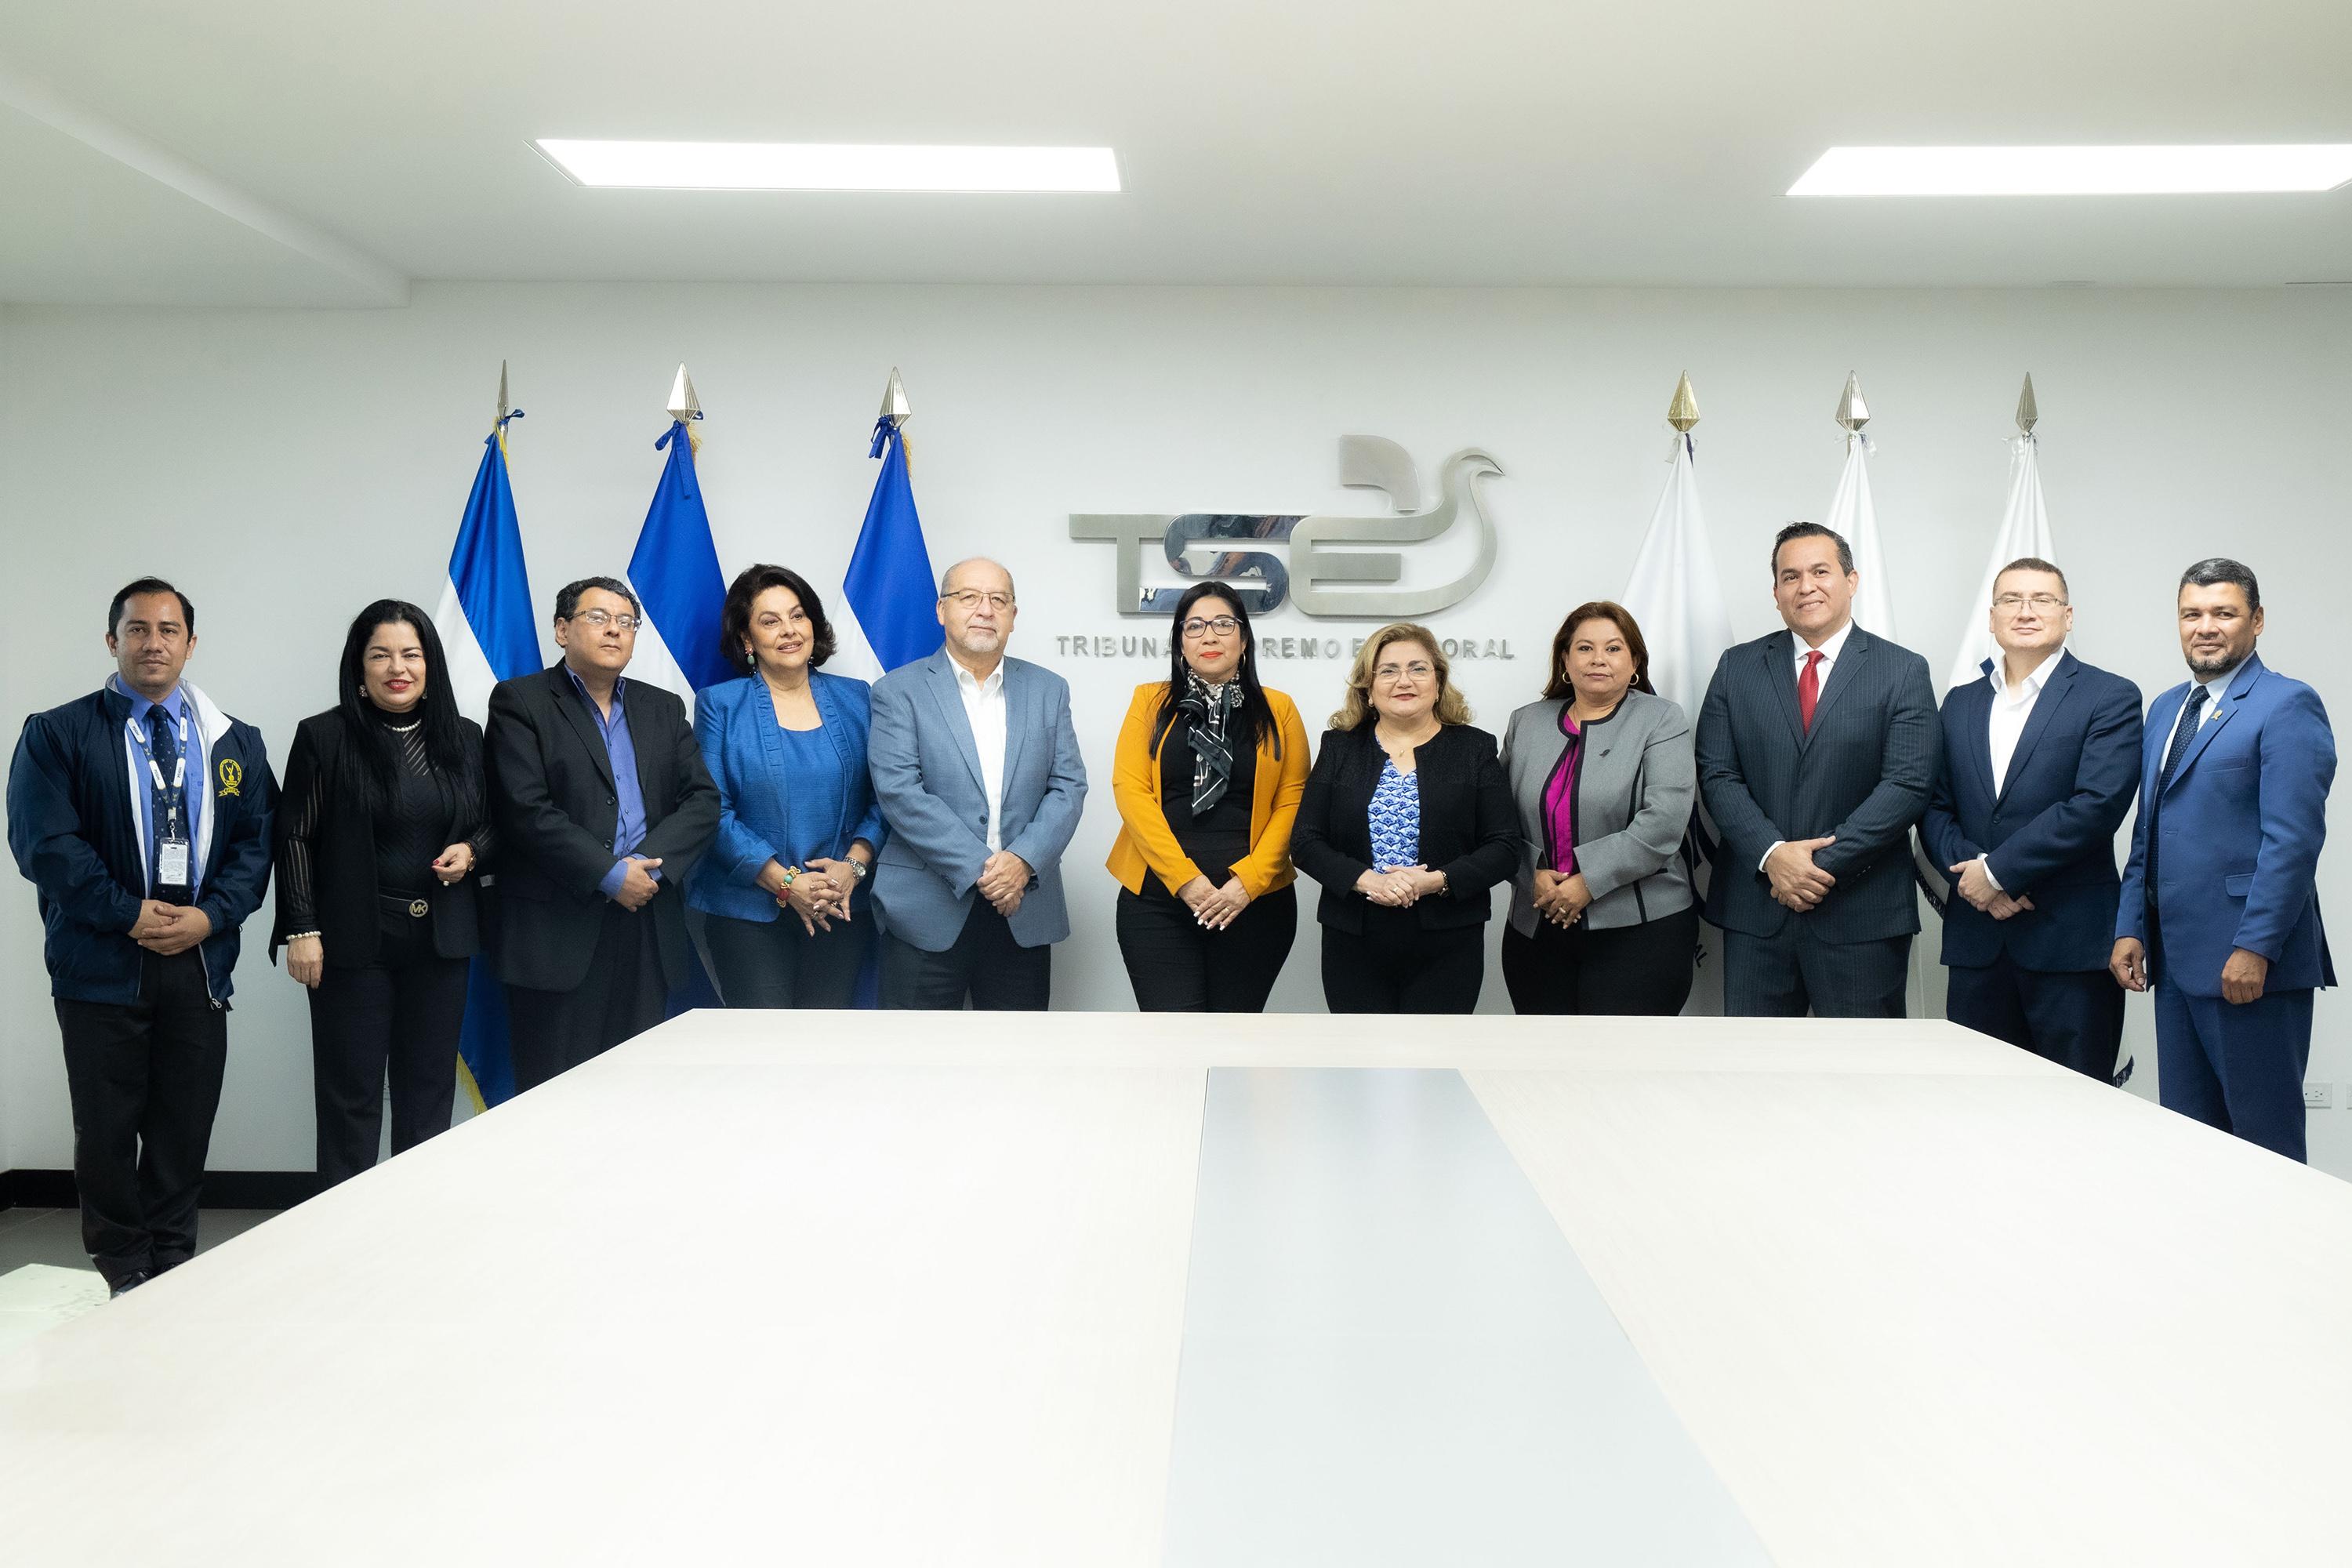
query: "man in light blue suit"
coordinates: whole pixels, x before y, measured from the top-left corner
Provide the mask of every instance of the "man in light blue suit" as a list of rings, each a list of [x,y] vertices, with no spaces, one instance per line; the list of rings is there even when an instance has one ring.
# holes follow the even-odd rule
[[[875,878],[873,897],[883,941],[882,1005],[900,1008],[1045,1009],[1049,1003],[1051,946],[1070,932],[1058,864],[1078,821],[1087,787],[1065,679],[1004,654],[1018,612],[1011,574],[992,560],[970,560],[943,574],[937,608],[946,644],[938,653],[888,674],[873,688],[869,772],[888,830]]]
[[[2336,984],[2314,884],[2336,752],[2324,706],[2312,688],[2268,669],[2253,651],[2264,620],[2254,574],[2235,561],[2213,557],[2187,569],[2177,597],[2179,630],[2193,680],[2159,695],[2149,709],[2142,756],[2141,805],[2122,886],[2110,970],[2126,990],[2156,989],[2160,1098],[2166,1106],[2301,1162],[2306,1155],[2302,1080],[2309,1052],[2315,988]]]

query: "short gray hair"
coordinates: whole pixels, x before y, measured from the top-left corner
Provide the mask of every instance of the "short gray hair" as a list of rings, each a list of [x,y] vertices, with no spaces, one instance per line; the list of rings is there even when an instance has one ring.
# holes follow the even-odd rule
[[[2250,613],[2260,610],[2261,603],[2257,580],[2252,570],[2237,561],[2223,557],[2212,557],[2199,561],[2186,569],[2180,578],[2179,587],[2218,585],[2227,584],[2238,586],[2245,596]]]
[[[943,571],[940,579],[940,595],[942,599],[948,595],[950,583],[955,574],[964,566],[984,564],[992,567],[1005,575],[1008,594],[1012,594],[1017,604],[1017,592],[1013,586],[1013,574],[1003,563],[992,558],[982,556],[966,558],[954,563]]]

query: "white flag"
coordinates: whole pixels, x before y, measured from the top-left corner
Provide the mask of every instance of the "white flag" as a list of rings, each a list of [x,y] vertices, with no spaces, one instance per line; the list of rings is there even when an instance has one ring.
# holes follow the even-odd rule
[[[1860,580],[1852,615],[1854,623],[1890,641],[1895,639],[1890,584],[1879,535],[1867,470],[1868,438],[1856,432],[1848,435],[1846,460],[1824,524],[1847,540]]]
[[[2001,568],[2016,559],[2030,557],[2056,562],[2038,468],[2036,441],[2031,435],[2011,437],[2012,456],[2010,488],[2001,524],[1993,544],[1978,593],[1967,608],[1963,633],[1946,684],[1958,688],[1985,676],[1990,661],[2001,656],[1990,632],[1988,619],[1994,586]]]
[[[1677,441],[1671,471],[1620,601],[1639,624],[1650,655],[1650,678],[1658,694],[1678,704],[1695,726],[1712,674],[1734,638],[1696,488],[1691,440],[1686,434]],[[1685,1015],[1712,1016],[1722,1015],[1721,936],[1713,927],[1702,927],[1701,950]],[[1717,843],[1702,805],[1695,804],[1691,833],[1685,843],[1695,894],[1704,900]]]
[[[1708,682],[1723,652],[1732,645],[1732,630],[1703,516],[1689,437],[1676,443],[1672,470],[1645,535],[1621,601],[1640,625],[1650,656],[1650,676],[1657,693],[1679,704],[1695,724]]]

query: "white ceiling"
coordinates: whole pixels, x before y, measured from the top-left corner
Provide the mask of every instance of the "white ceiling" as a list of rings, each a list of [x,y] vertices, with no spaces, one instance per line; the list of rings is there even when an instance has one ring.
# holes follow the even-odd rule
[[[398,304],[404,279],[1737,285],[2257,285],[2352,279],[2352,189],[2317,196],[1800,202],[1780,194],[1825,146],[1850,143],[2352,141],[2352,6],[2342,0],[2249,0],[2219,15],[2208,0],[1986,0],[1966,5],[1685,0],[1681,4],[1206,0],[1149,5],[1091,0],[902,0],[887,6],[730,0],[409,0],[398,6],[298,0],[121,0],[0,11],[0,300]],[[572,185],[527,144],[533,136],[1113,145],[1128,190],[1108,196],[969,196],[587,191]]]

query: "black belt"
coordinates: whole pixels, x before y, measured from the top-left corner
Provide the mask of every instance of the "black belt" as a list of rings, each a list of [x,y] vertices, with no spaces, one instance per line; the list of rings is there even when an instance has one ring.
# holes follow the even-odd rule
[[[423,919],[431,912],[431,901],[424,896],[406,892],[379,892],[378,897],[380,913],[415,919]]]

